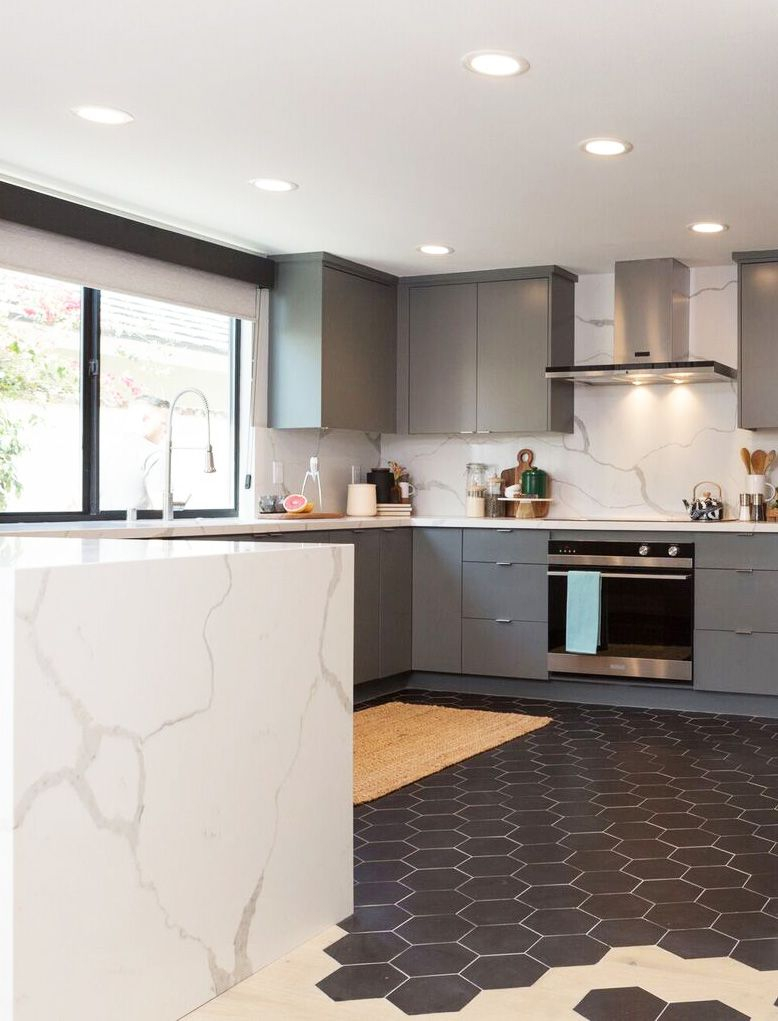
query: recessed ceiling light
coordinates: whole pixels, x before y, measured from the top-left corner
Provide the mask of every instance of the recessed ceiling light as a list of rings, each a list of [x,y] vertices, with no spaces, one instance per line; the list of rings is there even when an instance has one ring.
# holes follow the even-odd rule
[[[728,225],[722,223],[705,221],[703,222],[696,222],[688,225],[688,229],[693,232],[700,234],[715,234],[723,232],[729,229]]]
[[[633,147],[632,143],[622,139],[607,137],[598,137],[584,140],[580,144],[580,148],[588,154],[601,157],[613,157],[623,155],[631,151]]]
[[[426,243],[418,246],[417,250],[424,254],[434,256],[442,256],[452,254],[455,250],[451,247],[446,245],[433,243]]]
[[[123,125],[131,122],[135,119],[130,113],[116,108],[92,105],[84,105],[72,108],[71,112],[77,116],[85,120],[103,125]]]
[[[289,192],[295,190],[299,187],[296,183],[287,180],[268,178],[258,178],[252,179],[249,183],[261,190],[271,192]]]
[[[501,51],[474,51],[465,55],[462,61],[465,68],[477,74],[492,77],[508,77],[520,75],[529,70],[530,64],[525,58]]]

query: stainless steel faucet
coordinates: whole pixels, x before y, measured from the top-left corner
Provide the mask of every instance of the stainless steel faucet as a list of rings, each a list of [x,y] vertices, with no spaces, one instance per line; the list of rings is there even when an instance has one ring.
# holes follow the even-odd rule
[[[193,394],[200,398],[205,410],[207,431],[205,453],[205,473],[215,473],[215,467],[211,442],[210,419],[210,412],[206,396],[201,390],[194,388],[185,388],[176,394],[170,406],[168,420],[167,442],[165,447],[164,476],[165,480],[163,495],[162,520],[167,521],[174,521],[174,508],[172,488],[173,421],[175,407],[180,398],[186,394]]]

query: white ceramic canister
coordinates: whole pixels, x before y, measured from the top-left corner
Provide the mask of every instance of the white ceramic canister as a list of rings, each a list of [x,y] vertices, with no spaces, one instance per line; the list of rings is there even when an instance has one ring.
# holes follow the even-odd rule
[[[357,517],[372,517],[377,515],[377,501],[375,484],[369,483],[352,483],[347,486],[347,503],[346,512],[348,516]]]

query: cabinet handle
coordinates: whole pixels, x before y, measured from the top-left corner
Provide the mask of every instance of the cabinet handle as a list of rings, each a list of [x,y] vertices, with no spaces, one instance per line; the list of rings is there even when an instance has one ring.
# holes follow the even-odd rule
[[[512,621],[511,619],[503,618],[497,618],[495,621],[496,623],[507,624],[511,623]]]
[[[511,534],[512,529],[504,528],[499,528],[495,530],[499,533]]]
[[[512,566],[511,562],[496,562],[496,566],[504,567],[508,567]]]
[[[736,629],[735,631],[736,635],[749,636],[753,633],[751,629]]]
[[[749,574],[753,574],[753,568],[749,568],[745,569],[735,569],[736,573]]]
[[[750,532],[746,533],[738,533],[738,536],[744,538],[751,538],[756,533]]]

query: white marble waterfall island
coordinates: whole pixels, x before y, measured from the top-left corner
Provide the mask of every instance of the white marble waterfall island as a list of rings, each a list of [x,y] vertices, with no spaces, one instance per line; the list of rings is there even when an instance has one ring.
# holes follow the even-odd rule
[[[15,538],[0,540],[0,1015],[22,1021],[173,1021],[352,911],[351,851],[353,551],[349,546]]]

